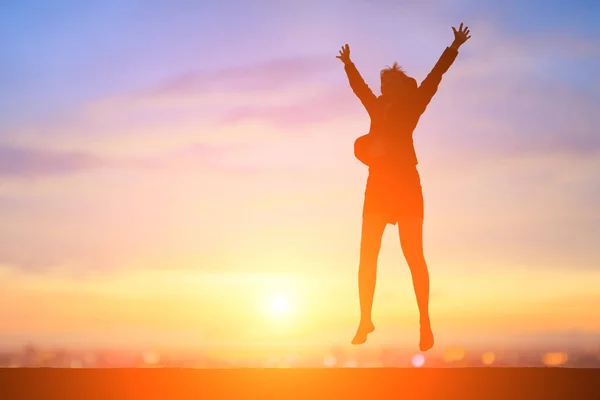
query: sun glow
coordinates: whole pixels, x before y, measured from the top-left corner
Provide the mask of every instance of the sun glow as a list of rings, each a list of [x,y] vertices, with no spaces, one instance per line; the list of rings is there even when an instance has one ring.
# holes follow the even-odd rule
[[[273,293],[267,298],[266,305],[267,310],[269,314],[273,316],[280,317],[288,315],[291,313],[291,306],[289,298],[285,293],[279,293]]]

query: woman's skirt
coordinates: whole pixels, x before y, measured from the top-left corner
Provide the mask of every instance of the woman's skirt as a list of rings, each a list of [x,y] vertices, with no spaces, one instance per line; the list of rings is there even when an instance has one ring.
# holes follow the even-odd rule
[[[382,169],[370,168],[365,193],[363,209],[363,217],[368,214],[375,214],[384,216],[387,222],[394,225],[403,218],[424,218],[424,205],[420,177],[416,165],[412,167],[404,167],[400,170],[391,171],[388,169]]]

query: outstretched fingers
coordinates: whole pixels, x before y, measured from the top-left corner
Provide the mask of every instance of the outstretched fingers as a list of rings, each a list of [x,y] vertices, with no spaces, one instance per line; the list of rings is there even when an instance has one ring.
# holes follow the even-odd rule
[[[452,29],[454,33],[456,39],[463,43],[471,37],[470,34],[470,30],[468,26],[464,26],[464,23],[461,23],[458,30],[453,26]]]
[[[342,46],[338,56],[335,57],[345,62],[349,61],[350,53],[349,45],[347,44],[346,44]]]

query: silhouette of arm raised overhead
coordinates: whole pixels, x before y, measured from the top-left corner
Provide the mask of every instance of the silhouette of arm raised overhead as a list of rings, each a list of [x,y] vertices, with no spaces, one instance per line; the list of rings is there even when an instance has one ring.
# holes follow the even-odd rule
[[[423,111],[430,102],[437,91],[442,78],[443,74],[446,73],[455,60],[458,54],[458,50],[451,47],[447,47],[431,71],[422,82],[418,89],[420,101],[420,106]]]
[[[372,91],[365,82],[356,67],[353,63],[348,63],[350,64],[345,64],[344,68],[348,77],[350,85],[353,91],[357,96],[368,112],[371,113],[373,106],[376,102],[377,98]]]
[[[348,77],[350,85],[352,89],[366,109],[370,115],[376,102],[377,98],[365,82],[354,64],[350,58],[350,49],[347,43],[342,48],[336,58],[340,59],[344,64],[344,68]]]
[[[446,73],[457,57],[459,47],[470,38],[468,26],[463,28],[462,22],[458,30],[452,27],[454,34],[454,41],[450,46],[446,48],[434,67],[421,84],[419,88],[419,94],[421,111],[424,111],[427,106],[430,102],[437,91],[442,78],[443,74]]]

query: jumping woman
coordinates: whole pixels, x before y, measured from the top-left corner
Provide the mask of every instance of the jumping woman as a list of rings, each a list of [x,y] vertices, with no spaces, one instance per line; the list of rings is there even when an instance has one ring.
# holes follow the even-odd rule
[[[444,51],[435,66],[419,86],[414,78],[407,76],[397,62],[380,72],[381,94],[378,98],[366,84],[350,58],[350,49],[348,45],[343,46],[337,57],[342,61],[352,89],[366,109],[371,119],[369,133],[355,140],[354,149],[355,157],[370,168],[364,198],[358,279],[361,319],[352,344],[361,344],[365,342],[368,334],[374,331],[371,313],[376,280],[377,264],[383,234],[387,224],[398,225],[401,248],[410,269],[420,316],[420,351],[427,351],[435,344],[429,316],[429,274],[423,251],[423,229],[424,207],[420,178],[417,168],[418,163],[413,144],[413,132],[421,116],[437,91],[443,75],[456,59],[459,47],[469,39],[469,29],[461,24],[457,31],[453,26],[454,40]]]

